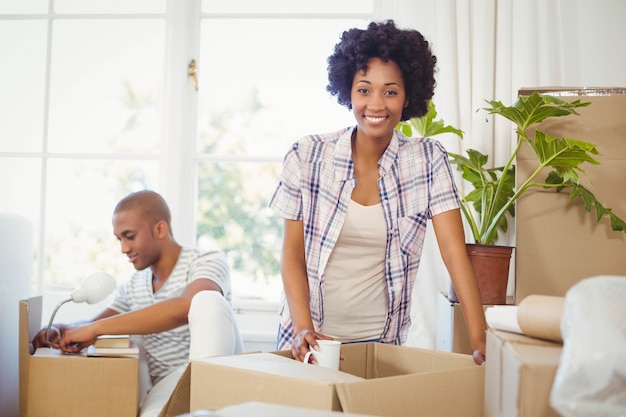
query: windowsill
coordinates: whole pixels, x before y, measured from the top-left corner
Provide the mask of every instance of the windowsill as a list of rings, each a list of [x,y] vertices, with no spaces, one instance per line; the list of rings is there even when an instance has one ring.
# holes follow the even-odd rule
[[[233,308],[235,312],[235,316],[247,351],[271,351],[276,349],[276,341],[279,321],[278,308],[278,302],[259,299],[239,298],[232,301]]]
[[[277,314],[278,310],[279,302],[274,300],[268,300],[257,298],[237,297],[232,300],[231,303],[236,314],[250,313],[254,312],[265,313]]]

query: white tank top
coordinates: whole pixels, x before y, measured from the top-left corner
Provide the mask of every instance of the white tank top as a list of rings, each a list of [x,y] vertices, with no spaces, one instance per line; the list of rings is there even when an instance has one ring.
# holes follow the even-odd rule
[[[321,332],[343,342],[347,342],[376,339],[380,337],[386,321],[388,299],[384,274],[386,242],[386,224],[381,204],[370,206],[364,206],[351,200],[347,212],[346,219],[325,270],[324,293],[324,321]]]

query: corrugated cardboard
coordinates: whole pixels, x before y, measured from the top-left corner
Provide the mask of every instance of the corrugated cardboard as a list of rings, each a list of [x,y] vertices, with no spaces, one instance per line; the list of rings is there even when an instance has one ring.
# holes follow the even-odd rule
[[[569,190],[558,194],[551,190],[536,188],[527,191],[518,201],[516,207],[516,304],[527,296],[535,294],[557,296],[564,296],[567,290],[582,279],[600,275],[623,275],[626,270],[626,233],[612,231],[607,218],[596,224],[595,213],[586,212],[581,200],[569,201]],[[519,91],[519,95],[530,95],[533,91],[560,96],[567,101],[580,100],[593,104],[577,110],[581,116],[572,115],[545,121],[538,126],[541,130],[553,136],[574,138],[595,143],[601,155],[596,158],[602,163],[596,167],[585,163],[583,167],[589,178],[582,177],[584,186],[588,186],[602,204],[613,209],[620,218],[626,217],[626,88],[549,88],[526,88]],[[517,158],[518,178],[526,178],[537,166],[531,150],[523,146]],[[542,175],[536,179],[541,181],[546,177]]]
[[[139,395],[138,388],[138,358],[125,357],[107,358],[88,357],[82,354],[66,355],[55,349],[41,348],[31,354],[30,340],[41,327],[41,312],[42,298],[40,296],[20,301],[19,359],[20,377],[20,417],[83,417],[87,415],[91,417],[137,417]]]
[[[485,389],[485,417],[557,417],[560,415],[549,405],[549,397],[562,350],[562,345],[513,333],[489,329],[487,335]]]
[[[483,416],[484,368],[475,365],[471,356],[377,343],[343,344],[342,351],[345,358],[340,365],[340,372],[294,361],[290,357],[290,351],[241,355],[192,361],[160,416],[166,417],[201,409],[215,409],[244,402],[257,401],[323,410],[396,417],[425,415],[429,417],[448,416]]]
[[[326,368],[301,363],[282,356],[269,353],[253,353],[255,354],[228,356],[197,361],[192,363],[190,401],[191,410],[202,408],[217,408],[246,401],[258,401],[330,410],[339,410],[340,406],[333,385],[337,381],[354,381],[360,378],[344,372],[339,372]],[[306,372],[306,378],[301,377]]]

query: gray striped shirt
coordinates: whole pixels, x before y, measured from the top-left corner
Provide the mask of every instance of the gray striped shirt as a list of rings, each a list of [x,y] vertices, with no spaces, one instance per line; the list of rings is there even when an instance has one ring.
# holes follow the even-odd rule
[[[209,278],[220,286],[226,299],[230,302],[231,294],[229,268],[223,253],[219,251],[202,252],[196,249],[183,248],[172,272],[162,287],[155,294],[152,289],[152,270],[148,268],[136,272],[130,280],[121,285],[113,302],[109,308],[121,313],[137,310],[180,295],[189,283],[200,278]],[[190,337],[188,325],[184,325],[161,333],[144,335],[143,344],[146,351],[150,376],[153,384],[157,383],[161,379],[187,362],[189,355]]]

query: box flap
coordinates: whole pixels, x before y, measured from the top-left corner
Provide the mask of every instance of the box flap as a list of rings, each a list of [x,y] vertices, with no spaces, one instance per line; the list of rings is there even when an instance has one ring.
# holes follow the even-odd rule
[[[435,370],[457,369],[460,367],[468,367],[472,368],[476,366],[471,356],[464,354],[437,351],[405,346],[396,346],[388,344],[375,344],[376,354],[373,362],[378,368],[374,377],[379,378],[389,376],[427,372]]]
[[[372,368],[371,366],[367,366],[367,363],[372,363],[375,358],[375,346],[381,343],[367,342],[365,343],[361,343],[343,344],[341,347],[341,352],[345,358],[340,361],[339,371],[362,378],[367,378],[367,370]],[[290,350],[272,352],[272,354],[292,359],[292,355]]]
[[[342,347],[342,352],[345,358],[340,365],[340,370],[367,379],[382,378],[394,376],[448,369],[456,369],[460,367],[474,367],[475,363],[469,355],[429,350],[412,347],[378,343],[363,343],[361,344],[347,344]]]
[[[20,312],[20,331],[19,342],[20,352],[23,351],[31,353],[35,350],[30,347],[30,343],[41,328],[42,302],[42,296],[36,296],[25,300],[20,300],[19,304]]]
[[[301,372],[296,372],[284,366],[274,372],[268,372],[212,363],[208,361],[191,361],[190,410],[207,409],[214,409],[249,401],[256,401],[326,410],[341,410],[340,405],[332,381],[313,377],[308,378],[318,366],[299,363],[290,359],[283,358],[297,365]],[[339,375],[339,371],[327,370]]]
[[[347,382],[360,380],[361,378],[342,371],[338,371],[310,364],[305,364],[283,356],[270,353],[253,353],[248,354],[207,358],[198,360],[197,362],[246,370],[301,379],[305,379],[309,381],[317,381],[326,384],[330,384],[338,382]]]
[[[20,407],[21,413],[25,416],[28,408],[28,390],[30,373],[29,366],[30,355],[35,351],[31,345],[31,341],[40,327],[41,323],[42,296],[36,296],[29,299],[19,301],[19,344],[18,353],[19,369],[19,385]]]
[[[392,378],[370,379],[366,381],[336,385],[337,392],[343,411],[351,413],[366,413],[380,416],[397,417],[412,417],[416,416],[443,417],[456,416],[483,417],[483,409],[484,368],[475,365],[471,367],[397,376]]]
[[[190,396],[191,374],[191,364],[189,364],[181,376],[170,397],[158,416],[161,417],[173,417],[190,412]]]

